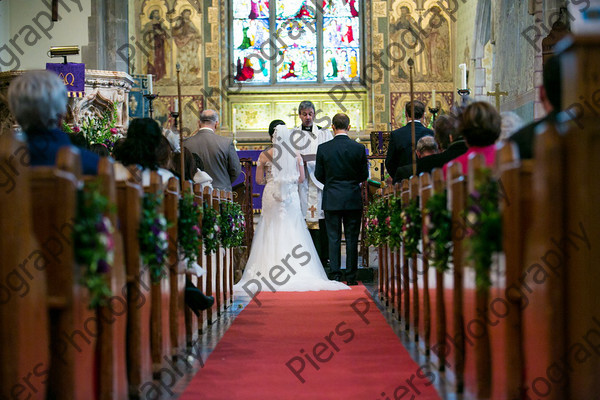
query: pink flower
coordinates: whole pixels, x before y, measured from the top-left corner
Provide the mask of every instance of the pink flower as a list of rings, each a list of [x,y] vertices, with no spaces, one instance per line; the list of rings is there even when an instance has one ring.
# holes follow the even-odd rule
[[[377,218],[373,218],[375,219],[371,219],[373,220],[371,221],[374,226],[378,226],[378,220]]]
[[[202,233],[201,232],[200,228],[196,225],[195,225],[191,228],[198,234]]]
[[[118,132],[117,128],[111,128],[110,131],[113,135],[116,135]]]
[[[385,221],[388,226],[390,226],[390,217],[388,216]]]
[[[75,125],[72,129],[74,133],[77,133],[81,131],[80,127],[76,126]]]

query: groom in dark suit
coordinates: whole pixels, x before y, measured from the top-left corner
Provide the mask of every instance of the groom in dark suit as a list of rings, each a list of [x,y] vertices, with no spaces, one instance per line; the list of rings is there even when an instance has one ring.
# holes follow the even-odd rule
[[[358,240],[360,232],[362,212],[362,201],[360,183],[368,179],[368,163],[364,146],[350,139],[348,133],[350,127],[348,115],[339,113],[335,115],[332,121],[333,139],[318,146],[316,157],[315,178],[324,184],[322,205],[325,215],[325,220],[329,245],[329,253],[331,277],[336,280],[341,280],[341,272],[340,267],[342,226],[343,224],[346,243],[346,277],[348,285],[357,285],[356,276],[358,265]]]
[[[397,169],[402,166],[412,163],[412,157],[414,150],[412,144],[412,136],[411,125],[413,120],[415,125],[415,144],[424,136],[428,135],[433,136],[433,131],[424,126],[422,122],[425,111],[425,104],[415,99],[414,104],[414,118],[412,118],[411,109],[411,102],[408,102],[405,107],[405,111],[408,121],[406,125],[393,131],[391,135],[385,162],[385,166],[389,175],[394,179],[394,183],[398,182],[395,179]]]

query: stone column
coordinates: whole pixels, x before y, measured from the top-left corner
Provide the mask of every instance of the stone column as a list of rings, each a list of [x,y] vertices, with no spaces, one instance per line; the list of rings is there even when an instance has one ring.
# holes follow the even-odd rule
[[[92,69],[128,72],[128,61],[117,55],[117,50],[122,46],[128,43],[128,2],[113,0],[92,0],[92,13],[89,19],[88,27],[89,45],[82,48],[82,60],[86,64],[86,68]]]

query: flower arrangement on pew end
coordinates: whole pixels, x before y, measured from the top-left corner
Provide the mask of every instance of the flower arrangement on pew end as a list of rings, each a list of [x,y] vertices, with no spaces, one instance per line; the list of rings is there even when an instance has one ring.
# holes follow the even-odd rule
[[[390,220],[389,209],[385,198],[381,197],[371,203],[368,208],[366,218],[366,225],[365,229],[367,244],[377,247],[387,243],[390,233]]]
[[[86,182],[84,189],[78,192],[77,215],[73,228],[74,252],[76,262],[85,268],[81,283],[89,290],[90,296],[89,308],[93,309],[99,306],[106,305],[106,300],[112,296],[112,292],[107,277],[114,259],[114,242],[113,238],[114,230],[109,216],[114,210],[114,206],[109,204],[108,198],[101,193],[98,181]]]
[[[499,207],[499,187],[498,182],[493,176],[490,168],[476,170],[474,191],[470,193],[467,200],[466,221],[471,228],[469,232],[469,259],[473,261],[476,275],[476,285],[478,289],[485,289],[491,286],[490,272],[493,253],[502,250],[502,219]]]
[[[390,198],[388,205],[389,214],[390,222],[390,229],[389,244],[391,249],[396,249],[400,248],[402,242],[401,238],[402,238],[403,221],[402,214],[402,204],[401,197],[397,196]]]
[[[123,138],[122,134],[116,126],[118,119],[119,102],[114,102],[111,108],[104,112],[101,117],[89,115],[82,121],[81,126],[76,125],[71,127],[63,121],[63,130],[67,133],[81,133],[89,146],[98,143],[106,146],[109,151],[112,152],[114,145],[118,139]]]
[[[449,264],[453,245],[452,242],[452,219],[451,212],[447,207],[447,191],[432,194],[426,205],[425,225],[424,229],[428,238],[427,245],[427,251],[429,260],[438,271],[443,272],[449,269]]]
[[[217,211],[213,208],[209,207],[205,204],[203,209],[202,228],[202,234],[205,254],[208,255],[212,253],[216,252],[219,245],[219,236],[221,230],[219,226],[219,215]]]
[[[188,192],[183,195],[179,202],[178,237],[179,245],[187,262],[187,268],[192,268],[193,263],[197,262],[198,254],[202,240],[202,231],[198,225],[201,215],[200,206],[194,200],[193,194]]]
[[[417,199],[411,199],[408,204],[401,212],[402,224],[402,231],[401,235],[405,253],[409,257],[414,257],[420,253],[419,248],[419,243],[421,235],[422,219]]]
[[[157,283],[167,275],[164,266],[168,250],[168,236],[167,232],[168,226],[167,221],[164,215],[161,211],[162,197],[156,194],[148,193],[143,197],[142,214],[138,234],[138,238],[140,246],[140,251],[143,264],[148,266],[152,282]]]
[[[228,202],[222,205],[221,211],[219,218],[218,224],[220,228],[220,241],[225,248],[240,247],[243,243],[245,224],[245,220],[240,203]]]

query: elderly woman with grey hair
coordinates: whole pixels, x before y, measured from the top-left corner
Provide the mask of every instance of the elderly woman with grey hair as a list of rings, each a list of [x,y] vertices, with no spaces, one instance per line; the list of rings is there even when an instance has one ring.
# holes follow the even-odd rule
[[[8,100],[10,110],[25,133],[27,137],[31,166],[53,165],[56,163],[56,154],[61,147],[70,146],[71,142],[67,134],[58,129],[67,110],[67,92],[64,83],[55,73],[41,70],[28,72],[16,78],[10,85],[8,92]],[[86,150],[80,149],[81,155],[82,169],[84,174],[96,174],[99,157],[95,154]]]

